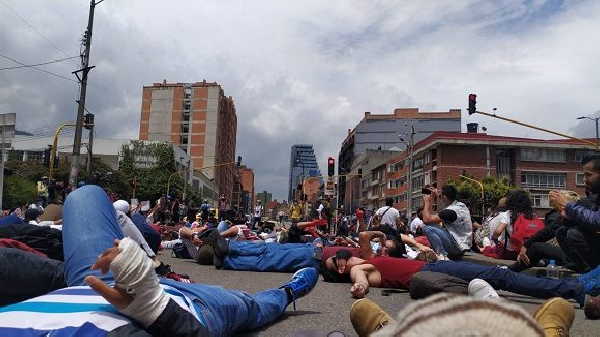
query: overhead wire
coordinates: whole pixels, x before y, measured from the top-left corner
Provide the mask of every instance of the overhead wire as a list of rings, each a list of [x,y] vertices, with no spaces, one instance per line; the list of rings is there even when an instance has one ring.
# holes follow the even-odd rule
[[[26,65],[24,65],[9,67],[0,68],[0,71],[5,70],[10,70],[24,68],[32,67],[50,64],[62,62],[68,60],[75,58],[79,58],[79,56],[71,56],[73,57],[68,57],[60,59],[53,60],[41,63]]]
[[[58,51],[62,53],[66,58],[68,54],[63,49],[59,48],[56,44],[40,31],[32,24],[26,19],[16,10],[7,4],[4,0],[0,0],[0,4],[7,8],[17,17],[22,21],[32,30],[45,40],[54,48]],[[77,63],[76,66],[80,66]]]
[[[80,83],[79,82],[75,80],[46,70],[38,68],[34,66],[32,66],[28,69],[33,69],[38,71],[43,72],[56,77],[59,78],[72,82],[76,83]],[[28,66],[26,64],[8,56],[0,54],[0,56],[13,62],[24,66]]]

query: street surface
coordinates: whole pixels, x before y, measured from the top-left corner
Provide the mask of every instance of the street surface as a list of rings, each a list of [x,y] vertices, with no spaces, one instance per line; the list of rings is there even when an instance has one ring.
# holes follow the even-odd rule
[[[307,296],[297,301],[296,306],[297,311],[293,312],[293,306],[289,306],[285,316],[273,324],[257,331],[242,334],[238,336],[285,337],[326,337],[328,332],[337,331],[343,332],[347,336],[356,336],[349,319],[350,307],[354,300],[349,295],[349,284],[335,284],[322,282],[322,278],[315,289]],[[252,292],[277,287],[292,276],[287,273],[274,273],[218,270],[211,266],[198,265],[191,260],[186,260],[171,258],[170,251],[161,251],[161,258],[163,262],[172,266],[173,270],[179,273],[187,273],[195,282],[215,285]],[[381,296],[382,289],[371,289],[368,297],[376,302],[393,316],[407,303],[411,301],[408,292],[394,293],[387,296]],[[596,321],[585,320],[583,310],[576,308],[576,321],[571,331],[571,337],[598,337],[600,333],[600,323]],[[531,312],[535,311],[538,304],[544,302],[537,299],[503,292],[504,297],[520,303]]]

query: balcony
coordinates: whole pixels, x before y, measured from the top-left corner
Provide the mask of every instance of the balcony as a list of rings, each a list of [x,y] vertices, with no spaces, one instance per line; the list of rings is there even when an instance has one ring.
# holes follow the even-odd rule
[[[380,184],[380,179],[374,179],[370,181],[370,186],[375,186]]]

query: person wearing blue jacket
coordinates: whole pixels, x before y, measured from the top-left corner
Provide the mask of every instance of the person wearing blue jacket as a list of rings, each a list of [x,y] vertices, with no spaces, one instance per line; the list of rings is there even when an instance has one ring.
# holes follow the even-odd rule
[[[595,155],[584,158],[582,162],[584,175],[584,180],[586,187],[587,199],[592,202],[592,207],[578,203],[570,202],[559,191],[550,191],[550,201],[554,203],[561,211],[561,215],[570,221],[563,222],[566,224],[557,230],[556,237],[561,248],[567,256],[568,260],[576,264],[580,272],[586,272],[600,265],[600,188],[600,155]]]

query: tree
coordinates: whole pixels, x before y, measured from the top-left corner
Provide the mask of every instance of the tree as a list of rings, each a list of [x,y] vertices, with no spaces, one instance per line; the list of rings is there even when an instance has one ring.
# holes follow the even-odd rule
[[[35,201],[37,197],[37,188],[36,183],[20,176],[12,175],[4,178],[3,200],[3,209],[9,209],[20,206]]]
[[[466,204],[474,217],[481,217],[489,214],[490,209],[496,207],[499,199],[507,195],[510,190],[516,188],[512,186],[507,178],[499,178],[491,176],[488,176],[481,180],[484,192],[484,197],[482,200],[482,194],[481,187],[476,183],[470,180],[461,177],[450,179],[448,180],[448,184],[456,187],[458,192],[458,200]],[[485,206],[485,214],[482,215],[482,211]]]

